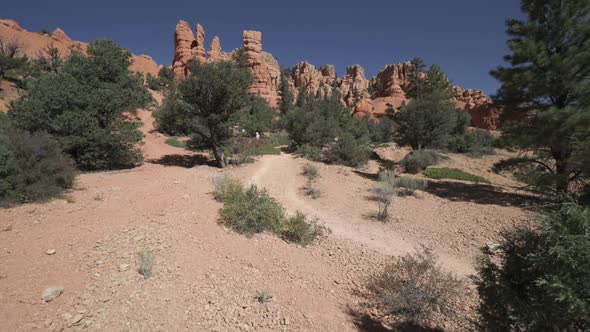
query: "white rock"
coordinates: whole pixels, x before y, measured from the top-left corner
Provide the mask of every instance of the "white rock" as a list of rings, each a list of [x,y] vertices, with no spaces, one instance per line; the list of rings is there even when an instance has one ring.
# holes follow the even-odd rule
[[[52,287],[49,287],[44,290],[42,294],[42,300],[45,302],[49,302],[53,300],[59,296],[64,292],[64,288],[60,286],[56,286]]]
[[[47,255],[54,255],[56,252],[56,250],[54,249],[48,249],[46,252]]]
[[[119,271],[122,272],[128,270],[129,266],[129,264],[120,264],[119,267]]]

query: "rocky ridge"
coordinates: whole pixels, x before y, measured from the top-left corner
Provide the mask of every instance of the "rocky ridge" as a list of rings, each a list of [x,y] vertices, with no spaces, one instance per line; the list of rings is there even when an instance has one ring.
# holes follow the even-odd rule
[[[20,53],[32,59],[36,58],[41,54],[49,47],[57,48],[61,56],[66,56],[70,54],[73,49],[85,53],[88,47],[88,43],[72,40],[62,29],[58,28],[49,34],[44,34],[25,30],[15,20],[5,19],[0,19],[0,39],[11,41],[17,41],[21,47]],[[152,58],[147,55],[137,55],[133,54],[130,69],[136,72],[146,74],[157,75],[159,70],[159,66]]]

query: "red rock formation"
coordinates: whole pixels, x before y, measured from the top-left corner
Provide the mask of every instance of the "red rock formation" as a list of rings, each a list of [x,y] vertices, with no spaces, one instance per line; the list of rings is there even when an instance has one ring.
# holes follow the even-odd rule
[[[370,84],[375,90],[377,97],[388,97],[401,98],[405,99],[406,95],[404,91],[409,85],[409,76],[413,70],[413,66],[409,61],[401,64],[394,64],[385,66],[371,81]]]
[[[455,85],[453,88],[456,94],[454,99],[458,107],[460,107],[466,111],[471,115],[471,125],[474,127],[490,130],[494,130],[498,129],[500,122],[498,109],[494,104],[491,98],[486,95],[482,90],[463,89]]]
[[[365,93],[363,97],[354,107],[353,111],[353,115],[358,118],[362,118],[368,116],[372,116],[373,110],[373,102],[368,93]]]
[[[56,41],[67,42],[72,42],[72,40],[64,31],[59,28],[57,28],[52,32],[51,37]]]
[[[0,25],[2,25],[16,31],[26,31],[21,27],[17,21],[8,19],[0,19]]]
[[[292,71],[291,75],[296,91],[293,93],[297,96],[300,87],[304,85],[306,93],[307,93],[320,98],[331,95],[333,86],[336,80],[336,76],[334,67],[330,65],[323,67],[318,71],[315,66],[306,62],[302,62],[297,64],[296,64]]]
[[[210,50],[208,53],[208,59],[210,62],[219,61],[230,60],[231,58],[231,54],[223,52],[221,46],[220,41],[218,36],[215,36],[212,41],[211,43]]]
[[[7,40],[16,40],[21,46],[20,52],[31,59],[37,58],[39,54],[43,54],[48,47],[55,47],[59,52],[60,56],[65,57],[69,55],[73,49],[86,53],[88,44],[80,41],[74,41],[70,38],[59,28],[54,31],[51,36],[35,32],[31,32],[24,29],[14,20],[0,20],[0,38]],[[153,75],[157,75],[160,67],[149,57],[145,55],[132,55],[132,63],[129,70],[131,70],[145,74],[149,73]]]
[[[377,99],[387,99],[387,103],[380,102],[374,103],[374,112],[379,113],[383,113],[386,104],[395,105],[402,105],[400,103],[409,101],[404,91],[410,86],[409,77],[413,70],[413,66],[409,61],[401,64],[387,65],[371,80],[371,85],[375,91]],[[497,129],[499,125],[499,112],[494,106],[492,100],[480,90],[463,89],[455,85],[453,88],[456,96],[452,99],[456,105],[470,114],[472,119],[471,125],[482,129],[493,130]]]
[[[249,92],[254,93],[265,99],[270,107],[277,107],[280,98],[279,94],[281,73],[280,66],[274,57],[268,53],[262,51],[262,37],[261,32],[255,31],[243,31],[243,46],[248,59],[250,69],[254,78],[254,84],[250,87]]]
[[[203,28],[200,24],[196,24],[196,38],[193,43],[191,53],[194,58],[201,63],[206,63],[207,61],[206,57],[205,44],[205,32]]]
[[[359,65],[354,65],[346,68],[346,75],[340,80],[338,84],[338,88],[342,101],[346,106],[351,107],[361,98],[364,94],[368,90],[369,82],[365,77],[364,73],[364,69]]]
[[[182,77],[186,75],[188,71],[187,65],[193,57],[192,52],[193,43],[196,41],[192,30],[187,21],[180,20],[176,26],[174,37],[175,50],[172,68],[178,77]]]

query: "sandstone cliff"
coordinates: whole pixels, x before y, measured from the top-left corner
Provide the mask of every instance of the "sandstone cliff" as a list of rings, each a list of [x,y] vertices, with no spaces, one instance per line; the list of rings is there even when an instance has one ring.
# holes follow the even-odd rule
[[[12,41],[14,40],[19,42],[21,46],[21,53],[30,58],[36,58],[48,47],[53,47],[57,48],[62,56],[67,56],[74,49],[85,53],[88,45],[86,42],[74,41],[62,30],[58,28],[52,32],[51,37],[50,35],[27,31],[20,26],[17,21],[0,19],[0,38],[6,40]],[[156,76],[160,67],[148,55],[132,55],[132,61],[131,70],[145,74],[149,73]]]

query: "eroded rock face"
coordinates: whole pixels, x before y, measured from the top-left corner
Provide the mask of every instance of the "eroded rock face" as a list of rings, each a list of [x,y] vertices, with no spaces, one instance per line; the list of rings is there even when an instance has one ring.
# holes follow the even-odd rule
[[[463,105],[463,109],[469,113],[471,117],[471,125],[474,127],[490,130],[494,130],[498,129],[500,122],[500,113],[498,109],[494,104],[491,98],[484,93],[483,91],[470,89],[463,89],[455,85],[453,88],[455,92],[455,100],[460,108]]]
[[[409,77],[413,70],[413,65],[409,62],[404,62],[406,63],[388,65],[381,69],[379,73],[371,80],[370,84],[374,89],[377,97],[383,97],[406,98],[405,90],[409,87]]]
[[[270,107],[277,107],[280,98],[279,94],[281,73],[280,66],[274,57],[270,54],[262,51],[262,36],[261,32],[255,31],[243,31],[243,46],[248,59],[250,69],[254,78],[254,82],[248,91],[254,93],[266,100]]]
[[[207,62],[205,47],[205,32],[203,28],[200,24],[196,24],[196,37],[193,43],[192,42],[192,47],[191,51],[194,58],[201,63]]]
[[[188,73],[188,64],[193,58],[193,54],[192,49],[195,38],[192,30],[188,22],[182,20],[177,23],[174,36],[175,51],[172,66],[173,70],[177,76],[182,77]]]
[[[72,42],[72,40],[62,29],[58,28],[57,28],[52,32],[51,36],[54,40],[64,42]]]
[[[354,107],[353,111],[353,115],[358,118],[362,118],[368,116],[372,116],[373,108],[373,102],[368,93],[364,93],[363,97]]]
[[[302,86],[305,87],[305,92],[319,98],[331,95],[335,83],[337,79],[334,67],[330,65],[323,67],[318,70],[315,66],[306,62],[300,62],[293,69],[291,75],[295,89],[294,93],[296,97],[299,93]]]
[[[452,101],[460,108],[471,114],[471,126],[494,131],[499,125],[499,110],[493,105],[492,99],[479,90],[463,89],[454,85],[455,96]],[[405,92],[410,85],[409,79],[413,72],[413,65],[409,62],[404,63],[388,65],[383,68],[370,82],[377,98],[389,98],[397,103],[405,102],[409,101]],[[380,108],[377,112],[383,112]]]
[[[74,50],[86,54],[88,45],[87,43],[73,40],[62,30],[58,28],[50,34],[51,35],[28,31],[21,27],[18,22],[11,20],[0,20],[0,39],[12,41],[18,41],[21,47],[20,54],[25,55],[30,59],[36,59],[41,55],[45,55],[48,48],[54,48],[58,50],[60,57],[65,58]],[[157,75],[159,70],[157,63],[147,56],[132,54],[132,63],[129,68],[130,70],[145,74]]]
[[[338,88],[342,101],[346,106],[351,107],[356,104],[368,90],[369,82],[365,77],[364,70],[360,65],[354,65],[346,68],[346,75],[340,80],[338,84]]]
[[[220,41],[218,36],[215,36],[212,41],[211,43],[210,50],[208,53],[208,58],[209,62],[221,61],[230,60],[231,58],[231,54],[223,52],[221,46]]]

